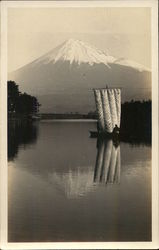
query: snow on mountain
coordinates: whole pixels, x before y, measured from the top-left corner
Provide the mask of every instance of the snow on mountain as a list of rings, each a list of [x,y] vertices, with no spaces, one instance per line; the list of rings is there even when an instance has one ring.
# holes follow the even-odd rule
[[[90,65],[103,63],[105,65],[109,68],[111,68],[110,64],[116,64],[134,68],[135,69],[141,71],[145,71],[149,70],[149,69],[142,65],[136,62],[123,58],[116,58],[112,56],[111,56],[95,47],[88,44],[88,43],[78,40],[73,39],[69,39],[59,46],[50,51],[46,54],[35,61],[37,63],[42,63],[46,64],[51,63],[49,62],[55,63],[59,61],[69,61],[71,65],[74,62],[78,64],[79,65],[82,63],[87,63]]]
[[[73,39],[68,39],[70,40],[65,41],[62,45],[57,47],[48,53],[37,60],[36,61],[37,63],[41,62],[45,64],[52,62],[55,63],[58,61],[69,61],[71,65],[74,62],[78,64],[79,65],[82,63],[88,63],[89,65],[93,65],[94,63],[98,64],[102,63],[109,67],[108,63],[112,63],[116,60],[114,57],[106,55],[105,53],[98,49],[82,41]]]
[[[132,61],[128,59],[123,58],[119,58],[119,59],[114,60],[114,62],[112,63],[125,66],[133,68],[141,72],[144,71],[150,71],[150,69],[136,62]]]
[[[116,58],[84,42],[74,39],[70,39],[47,53],[36,60],[9,74],[9,80],[13,80],[18,83],[21,91],[37,96],[41,104],[41,112],[61,112],[59,113],[68,112],[80,112],[85,113],[95,109],[94,98],[92,91],[93,88],[109,86],[110,87],[115,87],[117,86],[122,88],[122,101],[128,101],[132,99],[137,100],[151,99],[151,72],[145,67],[135,62],[122,58]]]

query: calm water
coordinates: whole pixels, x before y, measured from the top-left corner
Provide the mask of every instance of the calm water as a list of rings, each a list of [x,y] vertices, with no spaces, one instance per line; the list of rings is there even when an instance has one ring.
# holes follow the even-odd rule
[[[114,145],[111,140],[105,141],[89,138],[89,130],[96,127],[95,122],[64,122],[42,121],[37,124],[28,124],[16,126],[13,124],[9,126],[9,144],[8,153],[9,161],[8,165],[9,171],[9,185],[8,240],[11,242],[34,242],[81,241],[147,241],[151,240],[151,147],[147,145],[134,145],[122,142],[118,145]]]

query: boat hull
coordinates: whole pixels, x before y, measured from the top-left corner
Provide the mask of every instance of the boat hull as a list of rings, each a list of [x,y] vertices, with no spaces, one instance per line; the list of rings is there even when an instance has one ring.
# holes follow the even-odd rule
[[[92,138],[96,138],[100,137],[112,139],[118,139],[119,137],[119,132],[113,133],[115,132],[110,133],[106,133],[98,131],[89,131],[90,133],[90,137]]]

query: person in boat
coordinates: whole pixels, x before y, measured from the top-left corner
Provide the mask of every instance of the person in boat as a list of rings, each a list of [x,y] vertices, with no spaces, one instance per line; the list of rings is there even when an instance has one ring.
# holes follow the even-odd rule
[[[116,123],[115,126],[113,130],[113,134],[119,134],[120,130],[117,125]]]

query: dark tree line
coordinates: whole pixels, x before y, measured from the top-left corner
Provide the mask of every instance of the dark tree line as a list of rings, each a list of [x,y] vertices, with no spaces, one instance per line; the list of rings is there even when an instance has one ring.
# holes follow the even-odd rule
[[[121,106],[121,117],[120,132],[122,139],[129,139],[130,141],[130,137],[133,139],[138,138],[140,142],[140,139],[151,142],[151,131],[152,127],[151,122],[151,100],[143,101],[135,101],[131,100],[133,101],[123,103]],[[90,112],[88,113],[88,117],[94,119],[98,119],[98,116],[96,111],[94,112]]]
[[[7,82],[8,94],[8,114],[10,113],[25,114],[23,115],[33,114],[37,113],[39,111],[39,107],[40,105],[36,97],[30,95],[26,93],[21,93],[19,90],[19,86],[13,81],[9,81]]]
[[[130,102],[124,102],[126,103],[122,104],[121,111],[121,132],[124,134],[137,135],[138,137],[142,137],[151,138],[151,101],[133,101],[133,100]]]

